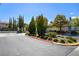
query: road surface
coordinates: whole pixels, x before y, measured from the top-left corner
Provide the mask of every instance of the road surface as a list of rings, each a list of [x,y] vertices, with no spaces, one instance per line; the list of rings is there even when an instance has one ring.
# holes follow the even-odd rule
[[[73,56],[71,55],[76,56],[74,55],[79,56],[79,47],[77,46],[65,46],[55,45],[48,42],[42,40],[38,40],[28,36],[16,34],[17,33],[0,33],[0,56],[69,56],[67,55]]]

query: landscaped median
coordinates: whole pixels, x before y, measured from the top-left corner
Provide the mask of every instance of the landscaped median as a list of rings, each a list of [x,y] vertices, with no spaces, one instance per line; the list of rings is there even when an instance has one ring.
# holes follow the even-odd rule
[[[49,41],[51,40],[47,40],[40,38],[33,36],[30,37],[40,40],[44,40],[43,41],[47,42],[58,45],[65,46],[79,46],[79,42],[71,43],[66,43],[54,42],[53,40]]]
[[[44,36],[37,36],[37,37],[34,35],[28,35],[31,36],[33,38],[40,40],[41,40],[54,44],[56,44],[64,46],[79,46],[79,43],[76,38],[70,37],[72,36],[67,36],[59,35],[55,33],[48,33]]]
[[[79,46],[79,43],[76,38],[75,38],[68,36],[58,36],[57,38],[53,38],[52,43],[55,44],[61,45],[64,46]]]

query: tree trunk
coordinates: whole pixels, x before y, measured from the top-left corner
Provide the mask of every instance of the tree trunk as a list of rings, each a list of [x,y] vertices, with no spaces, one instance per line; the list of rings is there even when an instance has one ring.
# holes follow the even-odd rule
[[[60,26],[60,35],[62,31],[62,26]]]
[[[60,33],[61,35],[62,28],[61,21],[60,24]]]

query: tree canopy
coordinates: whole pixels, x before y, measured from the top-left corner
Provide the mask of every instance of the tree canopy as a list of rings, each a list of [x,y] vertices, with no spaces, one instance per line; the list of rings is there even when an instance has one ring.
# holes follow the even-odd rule
[[[79,26],[79,17],[75,17],[77,18],[73,18],[71,21],[71,26]]]
[[[62,27],[67,24],[67,21],[65,16],[63,15],[57,15],[55,18],[54,22],[54,26],[58,27],[60,29],[60,33],[62,28]]]

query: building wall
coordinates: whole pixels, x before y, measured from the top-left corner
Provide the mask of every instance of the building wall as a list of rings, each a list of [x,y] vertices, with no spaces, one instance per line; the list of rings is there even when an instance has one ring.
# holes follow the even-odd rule
[[[0,30],[3,28],[7,28],[9,26],[5,23],[0,23]]]
[[[63,27],[62,30],[65,31],[69,31],[69,28],[67,27]],[[79,27],[71,27],[71,30],[79,30]],[[52,30],[50,31],[57,30],[57,28],[56,28],[48,28],[47,31]]]
[[[79,30],[79,27],[71,27],[71,30]],[[63,29],[62,27],[62,30],[67,31],[69,30],[68,27],[64,27]]]

